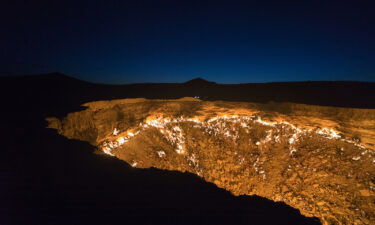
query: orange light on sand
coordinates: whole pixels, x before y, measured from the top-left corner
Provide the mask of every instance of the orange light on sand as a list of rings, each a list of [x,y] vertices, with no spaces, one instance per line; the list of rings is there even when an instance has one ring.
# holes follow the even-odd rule
[[[218,134],[222,134],[224,137],[231,138],[235,141],[238,137],[238,131],[233,127],[229,131],[227,125],[232,123],[237,124],[248,131],[251,127],[253,123],[257,123],[267,127],[274,128],[278,126],[286,126],[286,128],[291,130],[293,134],[287,139],[288,143],[290,146],[290,155],[297,151],[294,146],[301,135],[309,133],[315,133],[327,139],[341,139],[346,142],[356,145],[357,147],[364,148],[363,146],[351,140],[342,139],[342,137],[338,132],[331,128],[302,129],[286,121],[267,121],[258,116],[244,116],[224,114],[212,117],[205,121],[201,121],[198,117],[193,117],[189,118],[185,117],[180,117],[172,119],[168,117],[163,118],[161,115],[148,117],[144,123],[140,123],[139,127],[130,129],[125,132],[126,136],[119,137],[114,141],[109,141],[107,145],[101,150],[108,155],[115,156],[112,152],[113,149],[123,145],[142,131],[151,127],[157,128],[175,148],[176,153],[181,154],[185,154],[185,141],[184,130],[177,124],[184,122],[193,123],[195,128],[204,128],[206,132],[211,135]],[[267,136],[263,139],[255,143],[259,146],[273,140],[276,142],[280,142],[280,135],[273,136],[272,130],[267,132]],[[120,132],[116,127],[113,132],[113,135],[117,136]],[[173,124],[173,128],[169,126]]]

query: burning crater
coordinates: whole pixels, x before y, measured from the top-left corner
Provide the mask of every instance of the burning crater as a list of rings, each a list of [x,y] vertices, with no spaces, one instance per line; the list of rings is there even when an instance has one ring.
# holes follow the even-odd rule
[[[283,103],[258,104],[239,102],[210,102],[189,98],[177,100],[160,100],[130,99],[92,102],[84,105],[87,109],[69,114],[64,119],[48,118],[50,128],[57,129],[59,133],[69,138],[87,141],[96,146],[100,152],[124,160],[133,167],[142,168],[154,167],[161,169],[194,173],[203,179],[229,191],[236,195],[257,195],[276,201],[281,201],[299,210],[305,216],[320,218],[322,224],[375,224],[375,110],[323,107]]]

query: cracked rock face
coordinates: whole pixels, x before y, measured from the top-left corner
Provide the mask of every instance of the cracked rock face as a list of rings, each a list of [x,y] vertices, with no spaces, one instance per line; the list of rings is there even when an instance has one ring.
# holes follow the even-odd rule
[[[64,119],[48,118],[50,128],[57,129],[59,133],[69,138],[87,141],[96,146],[100,152],[124,160],[133,167],[142,168],[154,167],[161,169],[194,173],[203,179],[229,191],[236,195],[257,195],[276,201],[281,201],[299,210],[305,216],[320,218],[322,224],[375,224],[375,110],[322,107],[284,103],[260,104],[233,102],[209,102],[188,98],[176,100],[161,100],[129,99],[86,103],[87,109],[69,114]]]

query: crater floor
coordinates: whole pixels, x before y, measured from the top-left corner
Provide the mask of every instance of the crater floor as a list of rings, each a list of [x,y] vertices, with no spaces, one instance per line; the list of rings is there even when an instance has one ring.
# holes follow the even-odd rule
[[[50,128],[57,129],[59,133],[69,138],[86,141],[98,147],[98,151],[125,161],[134,167],[141,168],[155,167],[161,169],[194,173],[203,179],[229,191],[235,195],[257,195],[276,201],[281,201],[299,210],[305,216],[318,217],[323,224],[375,224],[375,110],[328,107],[286,103],[259,104],[242,102],[204,101],[192,98],[183,98],[176,100],[162,100],[128,99],[92,102],[83,105],[87,107],[84,111],[70,113],[64,118],[47,118]]]

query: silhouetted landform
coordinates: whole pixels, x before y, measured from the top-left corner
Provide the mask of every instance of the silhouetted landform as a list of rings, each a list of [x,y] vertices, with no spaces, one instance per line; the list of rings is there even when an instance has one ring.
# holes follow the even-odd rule
[[[65,101],[80,103],[98,100],[141,97],[151,99],[175,99],[190,96],[198,96],[204,100],[244,101],[249,102],[266,103],[271,101],[276,102],[289,102],[313,105],[358,108],[375,108],[375,101],[372,97],[375,89],[375,82],[329,81],[291,82],[259,83],[237,84],[219,84],[199,78],[183,83],[156,83],[134,84],[118,85],[96,84],[83,81],[58,73],[30,76],[2,78],[2,85],[6,87],[10,86],[15,87],[9,90],[6,88],[6,94],[14,93],[14,97],[20,97],[20,99],[25,99],[25,94],[32,93],[34,98],[35,95],[43,96],[47,93],[53,97],[59,97],[63,92]]]
[[[184,83],[185,85],[196,86],[208,86],[218,84],[214,82],[210,82],[201,78],[195,78],[195,79],[188,81]]]
[[[44,119],[53,116],[61,118],[70,112],[82,109],[81,104],[92,101],[125,98],[143,97],[153,99],[174,99],[187,96],[197,96],[205,100],[217,100],[263,102],[273,101],[360,108],[375,108],[374,100],[370,96],[374,91],[375,83],[347,82],[303,82],[229,85],[213,84],[198,85],[180,84],[146,84],[112,85],[95,84],[79,80],[60,74],[55,73],[44,75],[0,78],[0,94],[2,104],[0,118],[1,125],[0,134],[3,140],[0,161],[2,183],[0,194],[0,222],[7,225],[16,224],[183,224],[319,224],[317,220],[301,216],[298,211],[283,204],[256,197],[232,196],[227,191],[221,190],[193,175],[151,169],[137,170],[118,160],[93,154],[94,147],[80,141],[69,140],[46,128],[47,124]]]

